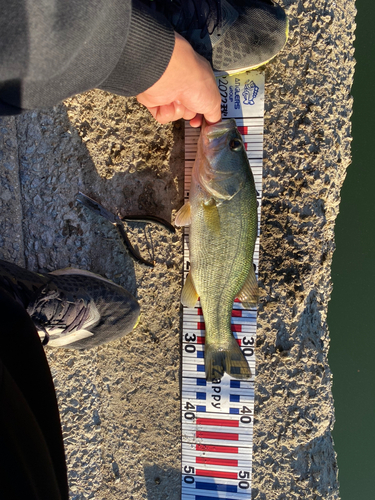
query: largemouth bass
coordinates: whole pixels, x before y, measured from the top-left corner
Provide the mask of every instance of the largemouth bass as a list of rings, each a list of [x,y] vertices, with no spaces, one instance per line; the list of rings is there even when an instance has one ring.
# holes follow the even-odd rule
[[[258,301],[259,292],[253,264],[253,255],[257,232],[257,204],[254,180],[241,136],[237,129],[235,120],[225,120],[213,125],[203,125],[199,139],[197,154],[193,169],[189,200],[176,215],[175,224],[179,226],[190,225],[189,243],[190,261],[190,271],[181,294],[181,302],[188,307],[194,307],[199,296],[205,323],[205,350],[204,354],[206,379],[210,381],[221,378],[225,372],[236,378],[242,379],[251,377],[250,368],[238,344],[231,331],[231,317],[233,302],[236,297],[247,307],[255,306]]]

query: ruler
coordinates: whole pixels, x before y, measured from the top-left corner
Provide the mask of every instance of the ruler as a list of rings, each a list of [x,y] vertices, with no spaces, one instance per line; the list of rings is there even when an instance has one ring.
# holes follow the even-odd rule
[[[219,381],[207,382],[205,378],[204,359],[205,326],[199,300],[195,308],[183,308],[182,378],[182,500],[244,500],[251,499],[255,357],[255,346],[257,319],[257,309],[246,310],[237,300],[233,303],[232,320],[232,331],[249,363],[253,376],[250,380],[235,380],[227,374]],[[258,218],[260,227],[260,203],[262,192],[262,171],[264,116],[264,75],[256,70],[238,75],[221,77],[217,81],[222,100],[222,118],[236,118],[238,129],[242,135],[256,185],[258,201]],[[188,201],[192,170],[200,131],[186,123],[185,134],[185,202]],[[189,270],[189,229],[184,227],[184,276],[185,280]],[[259,258],[259,237],[255,245],[254,262],[257,274]]]

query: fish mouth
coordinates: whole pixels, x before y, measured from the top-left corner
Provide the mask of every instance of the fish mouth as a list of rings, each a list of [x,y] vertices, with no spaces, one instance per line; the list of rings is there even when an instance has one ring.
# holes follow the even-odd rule
[[[231,129],[236,128],[236,123],[234,119],[226,119],[216,123],[209,126],[204,119],[202,126],[201,132],[207,139],[209,141],[220,138],[222,136],[228,133]]]

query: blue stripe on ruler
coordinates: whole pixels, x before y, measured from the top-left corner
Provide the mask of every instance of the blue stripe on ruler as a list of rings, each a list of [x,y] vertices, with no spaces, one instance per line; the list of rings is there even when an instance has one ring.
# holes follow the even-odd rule
[[[216,491],[221,491],[232,492],[236,493],[237,491],[237,486],[233,485],[225,484],[219,484],[211,483],[196,481],[195,486],[196,489],[202,489]]]
[[[231,394],[230,397],[230,402],[240,402],[240,397],[239,395],[235,395]]]
[[[196,394],[196,399],[202,400],[206,400],[206,393],[198,392]]]
[[[206,379],[198,378],[196,380],[196,385],[201,386],[206,386],[207,384],[207,383]]]
[[[219,497],[215,497],[209,496],[195,495],[195,500],[214,500],[218,498]],[[225,500],[234,500],[236,499],[232,499],[228,498]]]
[[[201,405],[197,405],[196,407],[196,411],[199,412],[207,412],[206,406]],[[240,413],[240,409],[238,408],[229,408],[229,412],[230,414],[234,414],[238,415]]]

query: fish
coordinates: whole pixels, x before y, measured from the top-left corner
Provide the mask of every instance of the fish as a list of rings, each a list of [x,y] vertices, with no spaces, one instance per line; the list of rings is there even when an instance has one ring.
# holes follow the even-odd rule
[[[175,226],[189,226],[189,251],[190,269],[181,294],[181,303],[188,307],[194,307],[199,297],[205,324],[205,345],[204,349],[205,371],[207,381],[220,380],[225,372],[236,379],[246,379],[252,376],[250,368],[246,359],[231,331],[231,318],[234,298],[238,298],[246,308],[254,307],[258,304],[259,292],[253,261],[254,248],[257,236],[257,204],[255,183],[242,139],[234,119],[229,119],[210,125],[203,122],[197,148],[197,153],[193,168],[189,199],[176,214]]]

